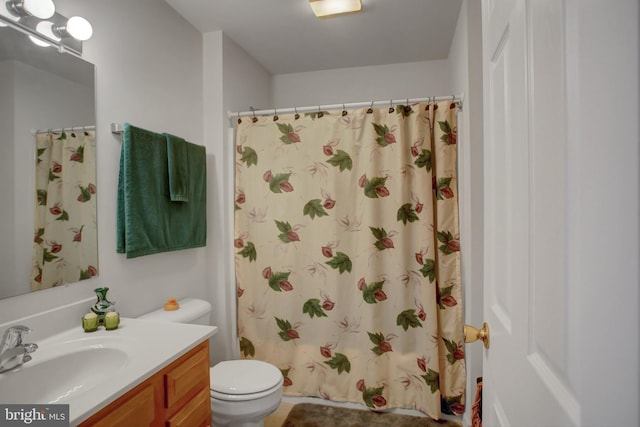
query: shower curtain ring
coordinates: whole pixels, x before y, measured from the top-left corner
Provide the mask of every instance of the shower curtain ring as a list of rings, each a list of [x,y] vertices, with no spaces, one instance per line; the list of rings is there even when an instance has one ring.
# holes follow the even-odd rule
[[[370,107],[368,108],[367,113],[368,114],[374,113],[373,112],[373,107],[374,101],[371,101]]]
[[[389,104],[389,109],[388,111],[389,113],[393,113],[395,110],[393,106],[393,101],[391,98]]]
[[[256,123],[258,120],[256,116],[255,110],[253,106],[250,106],[250,110],[253,112],[253,116],[252,121],[254,123]]]
[[[347,111],[346,110],[345,105],[343,102],[343,106],[342,115],[343,117],[347,115]]]
[[[274,108],[274,115],[273,120],[274,122],[278,120],[279,118],[277,114],[277,110],[278,109]]]
[[[297,107],[294,107],[295,116],[294,117],[295,120],[299,119],[300,116],[297,111]]]
[[[325,114],[321,111],[321,107],[319,104],[318,108],[318,112],[317,116],[318,118],[322,118],[324,115]]]

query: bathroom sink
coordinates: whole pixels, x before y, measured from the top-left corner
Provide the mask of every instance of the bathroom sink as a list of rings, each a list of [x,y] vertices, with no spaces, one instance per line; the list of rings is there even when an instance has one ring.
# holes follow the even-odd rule
[[[32,355],[32,360],[14,370],[0,374],[0,403],[70,403],[75,397],[103,384],[128,364],[135,351],[136,343],[123,337],[88,337],[60,341],[54,337],[38,343],[39,347]]]
[[[0,373],[0,403],[43,404],[69,404],[69,426],[74,427],[161,369],[216,332],[217,328],[210,326],[165,323],[126,318],[121,318],[120,326],[116,330],[108,331],[101,327],[96,332],[87,333],[79,326],[42,339],[31,341],[28,335],[24,341],[37,343],[38,349],[29,355],[33,358],[15,370]],[[24,323],[36,331],[37,327]]]

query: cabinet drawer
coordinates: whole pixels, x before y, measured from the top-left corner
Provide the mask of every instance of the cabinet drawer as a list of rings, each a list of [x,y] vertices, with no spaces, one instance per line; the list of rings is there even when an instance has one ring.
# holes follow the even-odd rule
[[[183,361],[176,366],[172,366],[170,370],[165,374],[165,387],[166,391],[165,400],[165,408],[171,410],[174,406],[184,404],[195,396],[200,390],[204,389],[209,390],[209,366],[208,345],[205,341],[204,345],[200,345],[190,353],[186,357]]]
[[[133,426],[151,426],[156,416],[154,404],[154,388],[153,384],[149,384],[143,388],[132,396],[127,396],[126,401],[120,406],[104,415],[98,421],[88,424],[94,427]]]
[[[201,389],[201,391],[167,422],[167,427],[183,427],[206,426],[210,426],[211,424],[210,397],[209,388]]]

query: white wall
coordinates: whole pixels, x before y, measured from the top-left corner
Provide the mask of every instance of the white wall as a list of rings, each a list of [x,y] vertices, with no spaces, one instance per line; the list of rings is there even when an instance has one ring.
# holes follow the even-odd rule
[[[581,414],[585,426],[626,425],[640,425],[640,349],[639,342],[640,308],[640,123],[640,34],[639,23],[640,6],[637,0],[617,0],[613,1],[566,2],[565,43],[567,110],[567,166],[569,178],[565,190],[569,206],[567,217],[569,247],[581,249],[567,254],[569,291],[566,297],[571,302],[569,314],[569,376],[582,407]],[[589,372],[583,367],[600,367]]]
[[[223,39],[223,84],[224,88],[223,101],[225,111],[246,111],[251,106],[258,109],[264,106],[270,107],[272,103],[272,83],[273,79],[270,73],[259,64],[231,39],[225,35]]]
[[[30,314],[92,298],[94,287],[107,286],[111,288],[109,295],[123,316],[135,316],[159,307],[168,298],[188,295],[203,297],[211,279],[207,276],[208,250],[217,243],[210,240],[209,247],[147,256],[128,260],[122,254],[116,254],[116,202],[118,167],[120,151],[120,139],[110,134],[110,123],[127,121],[147,129],[180,135],[195,143],[203,144],[202,36],[162,0],[112,0],[107,2],[96,0],[56,0],[57,9],[65,16],[76,14],[86,17],[94,26],[94,37],[84,44],[84,58],[96,65],[97,156],[98,216],[100,275],[96,278],[65,286],[0,300],[0,324]],[[70,327],[77,324],[77,313],[72,313],[58,328]],[[88,310],[88,305],[74,310]],[[210,180],[209,197],[213,186]]]
[[[226,358],[231,344],[230,328],[232,327],[227,299],[229,284],[229,269],[226,261],[230,256],[225,243],[228,225],[224,221],[228,187],[223,172],[225,159],[224,152],[224,131],[225,125],[223,104],[222,106],[223,88],[222,74],[223,70],[222,54],[223,44],[223,35],[221,31],[203,34],[203,91],[204,101],[203,106],[204,124],[203,131],[207,142],[209,157],[207,167],[208,180],[211,185],[208,202],[208,242],[215,242],[214,247],[209,243],[208,254],[210,258],[206,273],[210,279],[206,295],[212,304],[212,324],[219,327],[218,333],[211,338],[210,355],[211,362]]]
[[[251,105],[271,105],[271,75],[230,38],[223,36],[223,104],[225,113],[247,109]],[[235,135],[230,121],[226,121],[222,156],[223,160],[222,174],[224,177],[226,196],[222,204],[225,209],[225,214],[223,222],[227,231],[225,242],[225,248],[229,248],[233,248],[234,203],[235,197],[235,158],[234,141]],[[226,359],[240,357],[237,336],[237,323],[234,263],[232,253],[227,249],[224,258],[227,268],[225,278],[227,294],[226,300],[228,327],[225,331],[228,335],[228,340],[223,347],[226,353],[219,355]]]
[[[462,275],[464,287],[465,323],[479,328],[483,322],[483,175],[482,74],[481,11],[480,2],[472,0],[465,0],[462,5],[454,36],[449,53],[449,58],[453,92],[465,94],[463,109],[458,117],[459,144],[458,148],[459,160],[458,183],[460,211],[460,224],[462,263]],[[467,395],[466,408],[463,423],[470,426],[471,407],[475,397],[476,385],[476,378],[482,376],[482,355],[483,347],[479,342],[465,346],[467,370]]]
[[[234,155],[233,136],[229,129],[229,122],[226,116],[227,111],[245,108],[253,103],[270,104],[270,83],[271,75],[237,45],[220,31],[203,34],[204,114],[204,134],[211,157],[208,170],[209,180],[213,188],[208,213],[209,232],[208,241],[214,243],[209,245],[207,275],[211,280],[206,293],[213,306],[211,322],[219,327],[219,332],[212,338],[211,363],[232,358],[237,358],[239,354],[236,331],[236,302],[234,269],[232,249],[233,245]]]
[[[349,68],[277,75],[273,76],[272,88],[273,104],[276,108],[281,108],[370,101],[446,95],[452,94],[449,72],[449,64],[447,60],[439,60],[376,66]]]

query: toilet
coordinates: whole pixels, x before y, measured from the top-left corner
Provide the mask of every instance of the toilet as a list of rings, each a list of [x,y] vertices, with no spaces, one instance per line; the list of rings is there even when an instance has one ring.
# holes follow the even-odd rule
[[[282,398],[283,388],[283,378],[279,369],[268,363],[256,360],[230,360],[221,362],[210,368],[210,397],[212,413],[212,425],[216,426],[243,427],[262,427],[264,418],[275,411],[279,406]],[[179,309],[172,311],[161,309],[150,312],[139,317],[144,320],[198,324],[210,325],[211,306],[207,301],[191,298],[186,298],[179,301]]]

